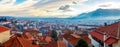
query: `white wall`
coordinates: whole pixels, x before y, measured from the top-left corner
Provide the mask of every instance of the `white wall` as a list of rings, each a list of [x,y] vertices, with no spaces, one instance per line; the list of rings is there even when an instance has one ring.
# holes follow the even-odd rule
[[[120,40],[119,38],[118,42],[115,43],[111,46],[116,47],[120,47]]]
[[[0,43],[4,43],[5,41],[9,40],[10,34],[10,30],[0,33]]]
[[[89,35],[90,40],[91,38],[91,42],[94,47],[100,47],[99,43],[92,38],[90,34]]]

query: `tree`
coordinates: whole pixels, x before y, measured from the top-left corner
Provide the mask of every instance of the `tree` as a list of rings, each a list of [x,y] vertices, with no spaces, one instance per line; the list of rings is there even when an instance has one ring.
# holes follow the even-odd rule
[[[76,43],[78,44],[74,47],[88,47],[88,45],[85,40],[81,39]]]
[[[51,36],[56,42],[58,40],[57,33],[56,31],[52,30]]]
[[[2,43],[0,43],[0,47],[2,47]]]
[[[79,27],[75,26],[75,30],[78,30],[78,28]]]
[[[107,23],[105,21],[104,26],[107,26]]]

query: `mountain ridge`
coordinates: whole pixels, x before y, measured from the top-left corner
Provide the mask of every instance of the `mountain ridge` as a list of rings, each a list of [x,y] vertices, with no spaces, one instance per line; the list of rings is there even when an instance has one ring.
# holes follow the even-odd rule
[[[79,15],[75,17],[71,17],[74,18],[87,19],[92,18],[96,18],[109,17],[116,16],[114,17],[119,16],[120,16],[120,10],[118,9],[100,9],[102,8],[98,9],[94,11],[86,13],[79,14]]]

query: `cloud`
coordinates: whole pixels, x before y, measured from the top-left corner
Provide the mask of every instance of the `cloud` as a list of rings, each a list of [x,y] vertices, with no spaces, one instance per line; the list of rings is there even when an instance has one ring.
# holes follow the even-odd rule
[[[73,1],[73,4],[77,4],[77,2]]]
[[[1,7],[0,11],[0,15],[3,16],[7,16],[5,15],[10,16],[8,15],[13,16],[17,16],[15,17],[24,16],[22,17],[29,16],[27,17],[31,16],[44,17],[56,17],[61,18],[59,17],[64,18],[65,18],[73,16],[77,16],[78,14],[86,12],[93,11],[99,8],[113,9],[116,8],[114,9],[119,9],[120,2],[119,4],[118,0],[115,0],[114,2],[111,0],[107,1],[109,0],[99,0],[101,1],[96,0],[92,1],[94,0],[24,0],[24,3],[23,0],[19,1],[21,0],[3,0],[1,1],[0,2],[0,9]],[[19,2],[19,4],[15,4],[17,3]],[[111,2],[113,3],[108,3]]]
[[[106,3],[102,3],[98,5],[100,8],[111,9],[120,9],[120,3],[112,2],[108,2]]]
[[[66,10],[70,8],[70,6],[68,5],[64,5],[66,6],[62,6],[58,9],[61,10]]]
[[[100,5],[99,7],[109,7],[113,4],[102,4],[104,5]]]
[[[11,1],[9,0],[5,0],[7,1],[2,1],[3,3],[0,3],[1,11],[0,10],[0,15],[5,15],[16,16],[20,17],[18,16],[20,15],[24,17],[25,15],[28,16],[32,16],[47,17],[69,17],[69,14],[67,14],[72,12],[68,12],[71,10],[67,10],[67,7],[66,9],[66,10],[62,11],[57,9],[61,6],[67,5],[65,6],[66,8],[68,4],[70,4],[75,0],[43,0],[45,1],[41,0],[26,0],[23,2],[19,4],[15,4],[17,5],[13,4],[17,2],[11,2],[12,5],[8,4],[10,3],[3,4],[6,2]],[[19,0],[15,0],[13,1],[17,1]],[[23,11],[26,10],[28,11]],[[79,1],[81,0],[77,0]]]

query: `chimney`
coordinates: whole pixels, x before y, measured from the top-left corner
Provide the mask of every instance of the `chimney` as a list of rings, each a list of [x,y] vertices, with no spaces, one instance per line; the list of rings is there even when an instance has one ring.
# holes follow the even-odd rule
[[[117,35],[119,40],[120,36],[120,22],[118,22],[118,34]]]
[[[103,37],[104,41],[104,47],[106,47],[105,40],[106,40],[106,36],[107,36],[105,32],[104,35],[104,39]]]

